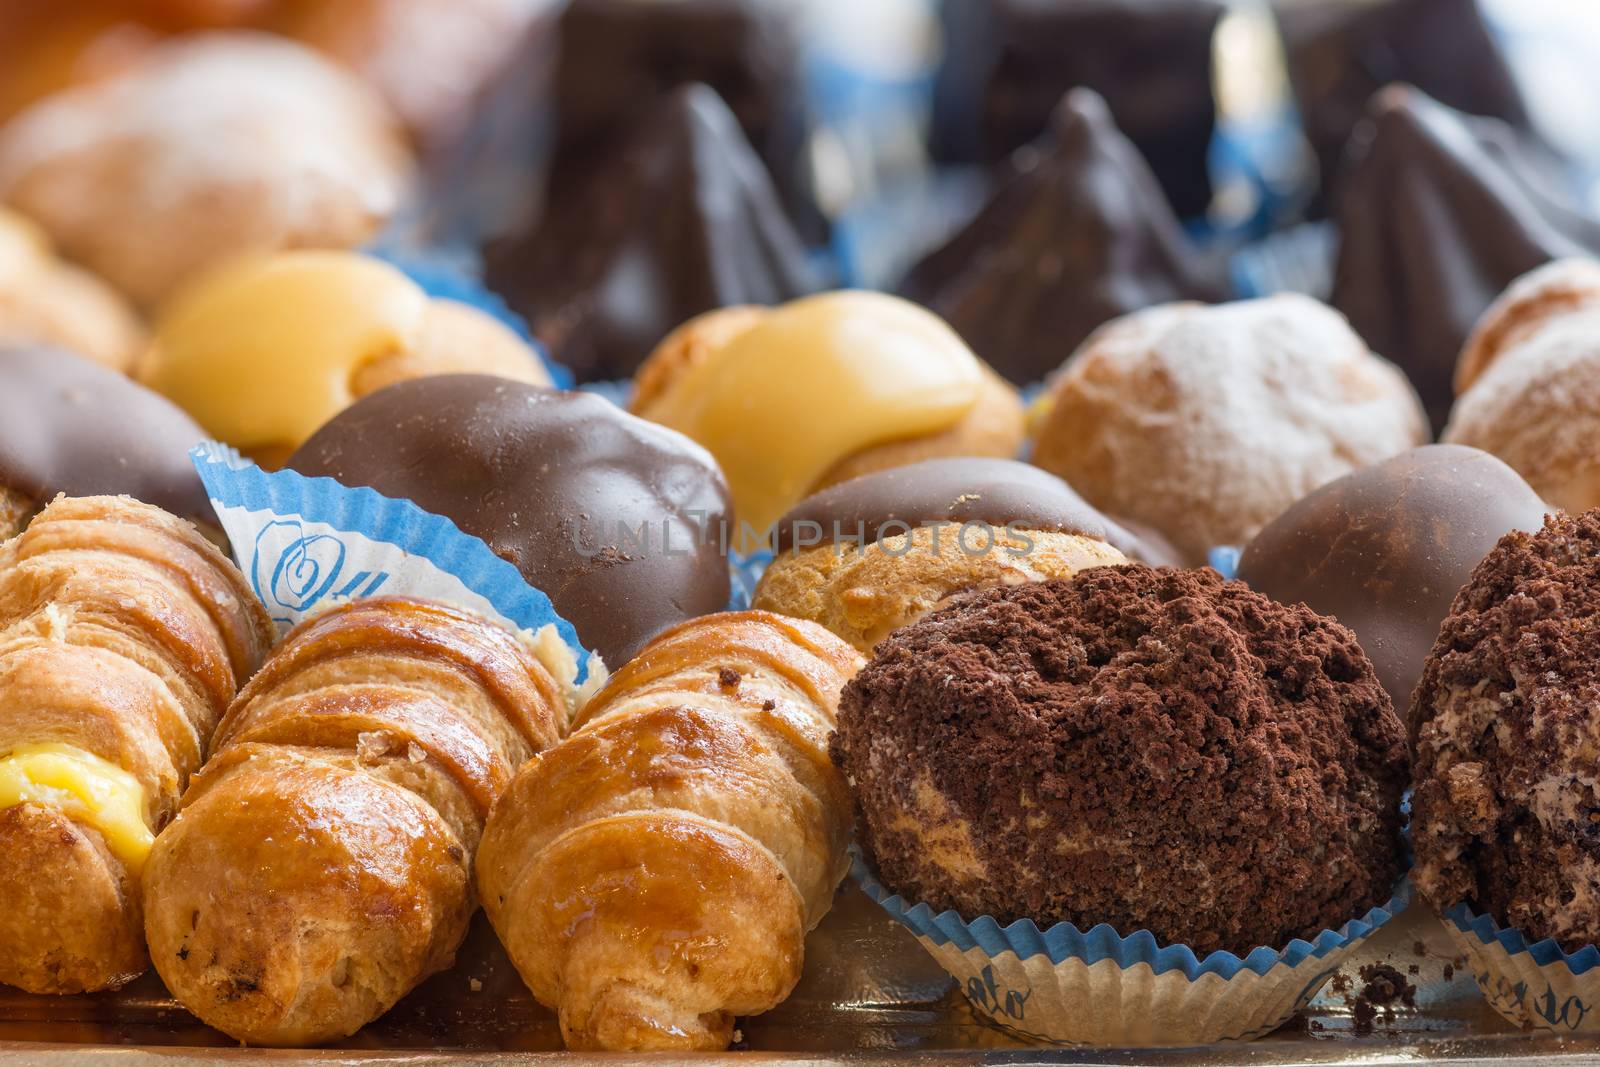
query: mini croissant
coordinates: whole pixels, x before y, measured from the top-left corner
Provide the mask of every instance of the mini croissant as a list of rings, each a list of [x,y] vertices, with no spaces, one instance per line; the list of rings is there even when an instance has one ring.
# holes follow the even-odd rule
[[[384,1012],[420,981],[451,964],[476,905],[470,873],[484,818],[520,763],[560,738],[569,708],[562,684],[576,664],[556,661],[552,641],[537,646],[477,616],[435,603],[381,597],[336,608],[299,625],[239,695],[218,731],[214,754],[183,799],[182,812],[156,843],[145,877],[146,925],[152,958],[172,994],[202,1020],[236,1038],[256,1044],[309,1045],[348,1036]]]
[[[214,728],[236,691],[265,655],[276,632],[240,572],[188,522],[126,497],[59,498],[49,505],[0,548],[0,982],[38,993],[72,993],[118,987],[147,968],[138,883],[155,833],[171,817],[190,774],[198,768]]]
[[[754,611],[702,617],[665,632],[620,670],[580,712],[572,736],[521,770],[489,819],[477,865],[486,910],[525,982],[539,1001],[556,1009],[569,1048],[614,1050],[702,1050],[727,1047],[735,1016],[765,1012],[786,998],[800,977],[805,935],[826,913],[845,870],[850,812],[845,784],[826,754],[841,689],[863,662],[850,646],[817,624]]]

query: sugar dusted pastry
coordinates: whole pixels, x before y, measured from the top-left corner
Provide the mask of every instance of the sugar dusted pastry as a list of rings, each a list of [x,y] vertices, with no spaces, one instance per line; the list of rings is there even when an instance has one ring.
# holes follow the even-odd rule
[[[942,456],[1013,456],[1022,442],[1023,414],[1016,392],[972,353],[943,321],[912,303],[883,293],[849,290],[802,298],[773,309],[727,308],[693,319],[668,336],[638,371],[634,413],[679,430],[708,448],[727,474],[739,519],[760,532],[797,501],[821,488],[870,472]]]
[[[1429,430],[1418,396],[1396,368],[1368,350],[1338,313],[1304,296],[1285,295],[1220,305],[1174,304],[1152,308],[1113,321],[1092,334],[1054,377],[1045,402],[1048,412],[1037,435],[1032,461],[1066,480],[1105,513],[1155,528],[1191,563],[1202,563],[1211,546],[1243,543],[1287,506],[1332,479],[1426,442]]]
[[[138,371],[142,380],[186,409],[212,434],[266,462],[277,463],[356,399],[396,382],[438,374],[481,373],[541,386],[553,384],[536,354],[511,328],[479,309],[455,301],[432,298],[395,267],[356,252],[295,251],[243,259],[208,273],[173,297],[160,318],[151,350]]]
[[[292,632],[233,703],[217,732],[210,759],[184,798],[183,809],[154,847],[145,877],[146,926],[152,959],[170,991],[203,1021],[240,1040],[267,1045],[310,1045],[348,1036],[383,1013],[421,980],[451,964],[476,904],[471,868],[486,815],[520,763],[559,740],[572,703],[575,659],[553,655],[551,643],[526,641],[478,616],[445,606],[400,597],[348,603],[309,620]]]
[[[1577,514],[1600,503],[1600,456],[1594,447],[1600,420],[1600,263],[1585,258],[1553,262],[1518,279],[1478,322],[1457,366],[1457,383],[1465,387],[1451,410],[1443,440],[1486,450],[1510,465],[1550,504]]]
[[[351,247],[368,239],[397,207],[411,168],[407,151],[382,103],[356,78],[308,49],[272,36],[229,32],[180,38],[151,49],[126,71],[50,96],[17,116],[0,134],[0,201],[11,203],[40,222],[65,256],[97,272],[140,304],[151,305],[203,268],[243,253],[290,247]]]
[[[199,767],[214,727],[240,684],[264,658],[275,631],[240,572],[188,523],[125,497],[58,498],[0,550],[0,857],[0,982],[38,993],[74,993],[119,987],[147,968],[139,888],[154,836],[171,819],[189,775]]]
[[[580,712],[570,738],[523,767],[490,818],[477,865],[486,910],[519,972],[539,1002],[555,1009],[569,1049],[679,1051],[723,1049],[732,1039],[734,1016],[765,1012],[786,998],[802,972],[805,934],[826,914],[845,869],[850,816],[844,781],[826,755],[841,688],[862,662],[848,646],[817,625],[756,611],[702,617],[665,632],[622,668]]]
[[[128,372],[144,343],[144,327],[133,311],[113,289],[89,273],[57,259],[43,231],[23,217],[0,206],[0,346],[43,344],[64,347],[117,371]]]
[[[797,504],[777,522],[776,555],[756,588],[753,607],[818,622],[868,656],[884,637],[967,590],[1071,575],[1088,567],[1119,564],[1146,554],[1139,539],[1094,509],[1057,477],[1016,460],[953,458],[932,460],[870,474],[826,489]]]

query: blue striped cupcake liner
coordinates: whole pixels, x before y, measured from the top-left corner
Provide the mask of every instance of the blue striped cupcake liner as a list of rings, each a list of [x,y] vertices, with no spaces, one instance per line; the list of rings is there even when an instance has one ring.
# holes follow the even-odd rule
[[[454,604],[491,618],[513,629],[539,635],[548,628],[571,650],[576,666],[575,684],[587,680],[590,656],[571,624],[556,612],[548,596],[528,583],[513,565],[496,555],[482,540],[464,532],[449,519],[426,511],[409,501],[387,497],[369,488],[349,488],[327,477],[307,477],[292,470],[266,471],[219,442],[208,442],[193,449],[190,454],[240,568],[282,631],[340,602],[375,595],[407,595]]]
[[[1303,1007],[1364,941],[1410,904],[1410,884],[1403,879],[1389,901],[1344,924],[1278,948],[1261,946],[1242,956],[1221,949],[1201,958],[1187,945],[1163,945],[1146,929],[1124,936],[1105,923],[1084,931],[1066,921],[1042,930],[1029,918],[1002,925],[990,915],[968,920],[952,910],[936,913],[928,904],[909,902],[879,883],[859,850],[852,850],[852,876],[866,893],[915,937],[953,976],[979,1015],[1008,1031],[1035,1042],[1106,1047],[1190,1046],[1258,1037],[1279,1027]]]
[[[1501,926],[1494,918],[1474,912],[1466,903],[1459,903],[1441,913],[1445,929],[1469,961],[1481,991],[1492,1007],[1512,1024],[1562,1033],[1600,1033],[1600,954],[1600,948],[1590,944],[1570,953],[1552,938],[1530,943],[1521,931]]]

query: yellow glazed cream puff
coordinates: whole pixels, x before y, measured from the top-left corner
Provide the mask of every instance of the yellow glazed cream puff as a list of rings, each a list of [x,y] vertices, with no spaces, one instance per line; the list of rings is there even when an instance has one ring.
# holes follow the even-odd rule
[[[774,308],[729,307],[692,319],[665,339],[638,370],[633,412],[684,433],[709,449],[727,474],[741,524],[763,532],[794,503],[814,491],[870,472],[944,456],[1012,457],[1023,439],[1023,413],[1017,393],[978,358],[940,318],[910,302],[886,294],[853,290],[818,294]]]
[[[128,372],[144,343],[144,328],[130,307],[114,290],[92,274],[57,260],[44,232],[24,217],[0,207],[0,346],[50,345],[68,349],[114,370]]]
[[[179,294],[159,317],[153,342],[138,374],[142,381],[189,412],[207,431],[267,465],[277,464],[334,415],[362,396],[399,381],[447,373],[485,373],[540,386],[552,384],[542,364],[515,332],[485,312],[458,302],[431,298],[400,271],[377,259],[351,252],[305,251],[246,258],[216,270]]]

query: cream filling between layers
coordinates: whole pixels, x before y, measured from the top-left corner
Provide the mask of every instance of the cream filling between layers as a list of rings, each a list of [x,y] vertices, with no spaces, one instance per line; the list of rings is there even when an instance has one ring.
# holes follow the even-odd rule
[[[148,822],[146,792],[133,775],[96,755],[70,745],[52,743],[21,746],[0,759],[0,811],[29,802],[54,809],[99,831],[112,853],[136,875],[140,872],[156,838]]]

